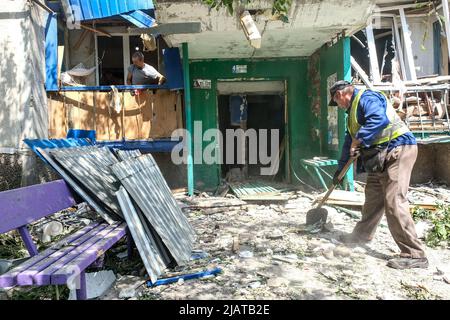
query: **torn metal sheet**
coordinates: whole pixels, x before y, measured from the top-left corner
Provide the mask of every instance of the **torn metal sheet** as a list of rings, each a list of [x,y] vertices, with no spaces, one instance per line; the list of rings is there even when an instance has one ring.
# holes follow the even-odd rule
[[[120,187],[119,191],[116,193],[126,221],[143,262],[152,282],[156,281],[159,275],[161,275],[167,264],[163,260],[161,252],[146,225],[144,218],[139,215],[132,202],[132,201],[124,187]]]
[[[50,151],[50,154],[71,174],[76,178],[97,197],[103,202],[106,207],[119,216],[123,217],[115,192],[119,189],[120,183],[111,170],[111,165],[117,163],[118,161],[107,147],[74,147],[76,148],[55,149]]]
[[[128,159],[112,166],[113,171],[122,183],[125,188],[137,204],[169,250],[178,265],[182,265],[189,261],[195,238],[195,233],[193,229],[179,207],[153,158],[149,153],[134,159]]]
[[[115,151],[119,159],[120,160],[122,161],[131,158],[136,158],[142,155],[142,154],[139,149],[131,150],[122,150],[117,149],[113,150]]]
[[[41,148],[37,147],[36,149],[45,159],[61,176],[74,190],[78,194],[107,222],[112,225],[118,218],[112,215],[105,210],[101,204],[100,204],[83,189],[57,162],[53,160],[49,153],[50,150],[45,150]]]
[[[238,196],[240,200],[247,201],[284,201],[288,200],[288,196],[284,195],[278,190],[269,185],[264,184],[259,182],[255,182],[251,183],[237,183],[230,185],[230,186],[234,193]]]

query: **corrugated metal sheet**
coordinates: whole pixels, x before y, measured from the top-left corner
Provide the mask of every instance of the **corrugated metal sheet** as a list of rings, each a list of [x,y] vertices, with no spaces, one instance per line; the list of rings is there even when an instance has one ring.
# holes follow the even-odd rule
[[[129,13],[120,15],[122,16],[122,17],[130,22],[139,28],[148,28],[154,25],[156,21],[155,19],[148,15],[144,12],[140,10],[136,10]]]
[[[92,146],[93,144],[89,139],[79,138],[69,138],[67,139],[23,139],[24,143],[30,147],[44,162],[47,162],[43,156],[38,152],[37,153],[37,148],[47,149],[64,148],[79,146]]]
[[[49,153],[71,174],[95,195],[105,206],[108,209],[118,216],[123,217],[115,192],[120,188],[120,183],[111,170],[111,166],[119,161],[116,158],[107,147],[100,147],[93,146],[89,147],[79,147],[60,149],[53,149]]]
[[[177,204],[168,186],[154,160],[150,153],[134,159],[131,158],[116,164],[112,166],[112,169],[123,185],[142,211],[145,216],[157,232],[175,260],[177,264],[182,265],[189,261],[195,237],[195,233],[193,229]]]
[[[61,167],[59,163],[54,160],[49,153],[50,149],[45,150],[41,148],[37,147],[36,150],[45,160],[45,161],[49,163],[51,167],[55,169],[61,176],[74,190],[78,194],[106,221],[110,224],[114,223],[116,217],[111,217],[109,213],[105,210],[98,200],[94,199],[94,197],[88,193],[80,186],[79,182],[77,182]]]
[[[132,201],[124,187],[120,187],[119,191],[116,194],[120,204],[123,213],[131,234],[137,247],[145,267],[150,277],[152,282],[156,281],[168,264],[162,257],[164,248],[158,246],[150,231],[142,214],[138,213]]]
[[[247,183],[236,183],[229,185],[233,191],[241,200],[248,201],[257,201],[272,200],[274,201],[279,200],[281,201],[288,200],[288,196],[284,195],[277,189],[269,185],[262,182],[251,182]]]
[[[142,154],[139,149],[133,150],[124,150],[114,149],[114,150],[118,157],[120,161],[122,161],[131,158],[136,158],[142,155]]]
[[[71,8],[75,21],[80,21],[104,18],[119,15],[137,10],[149,10],[154,9],[153,0],[61,0],[63,8]]]

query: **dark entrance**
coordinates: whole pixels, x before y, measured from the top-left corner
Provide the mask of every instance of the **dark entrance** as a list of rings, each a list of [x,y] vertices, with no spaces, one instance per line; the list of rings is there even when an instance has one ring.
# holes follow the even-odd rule
[[[227,154],[226,145],[233,142],[227,141],[226,130],[231,129],[235,130],[241,128],[249,130],[256,130],[256,149],[259,156],[260,150],[260,138],[259,133],[261,129],[267,129],[267,135],[262,136],[267,140],[267,150],[262,152],[272,158],[271,149],[271,130],[279,130],[279,148],[276,149],[281,151],[285,133],[285,98],[283,94],[255,94],[247,93],[242,95],[244,95],[247,101],[247,119],[246,124],[239,126],[232,119],[232,113],[230,109],[230,95],[218,95],[219,128],[222,133],[224,141],[223,154],[224,164],[222,164],[222,178],[225,178],[230,170],[234,168],[240,168],[246,173],[247,177],[258,177],[258,179],[272,179],[280,181],[283,179],[285,170],[284,165],[284,156],[280,161],[278,170],[271,176],[261,175],[261,168],[269,167],[270,164],[262,164],[258,155],[257,160],[257,164],[236,165],[236,156],[238,145],[237,138],[234,138],[234,150],[235,160],[233,164],[226,164]],[[249,159],[249,143],[255,144],[255,141],[250,141],[247,137],[246,154],[246,159]]]

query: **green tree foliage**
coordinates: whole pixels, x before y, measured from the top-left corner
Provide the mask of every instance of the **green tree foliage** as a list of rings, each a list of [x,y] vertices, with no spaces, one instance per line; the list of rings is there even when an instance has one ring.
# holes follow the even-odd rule
[[[292,0],[274,0],[273,8],[272,10],[272,14],[279,15],[280,19],[284,22],[288,22],[288,17],[287,17],[289,9],[292,3]],[[204,3],[212,8],[216,8],[218,11],[222,7],[226,7],[231,15],[234,11],[234,0],[202,0]],[[247,4],[253,0],[246,0]]]

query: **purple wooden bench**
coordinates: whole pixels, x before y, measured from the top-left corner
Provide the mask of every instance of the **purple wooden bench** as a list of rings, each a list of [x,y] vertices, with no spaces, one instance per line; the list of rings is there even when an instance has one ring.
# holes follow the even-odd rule
[[[5,288],[21,286],[69,285],[69,281],[77,283],[76,295],[78,300],[87,300],[85,271],[88,266],[101,264],[104,253],[127,234],[126,222],[118,222],[111,225],[104,223],[92,223],[53,245],[44,251],[39,253],[30,235],[27,224],[65,209],[77,204],[71,190],[63,180],[53,181],[53,182],[0,192],[0,234],[16,229],[18,230],[31,257],[23,263],[5,273],[0,276],[0,287]],[[128,246],[129,257],[131,252],[131,238],[127,237],[129,241]]]

